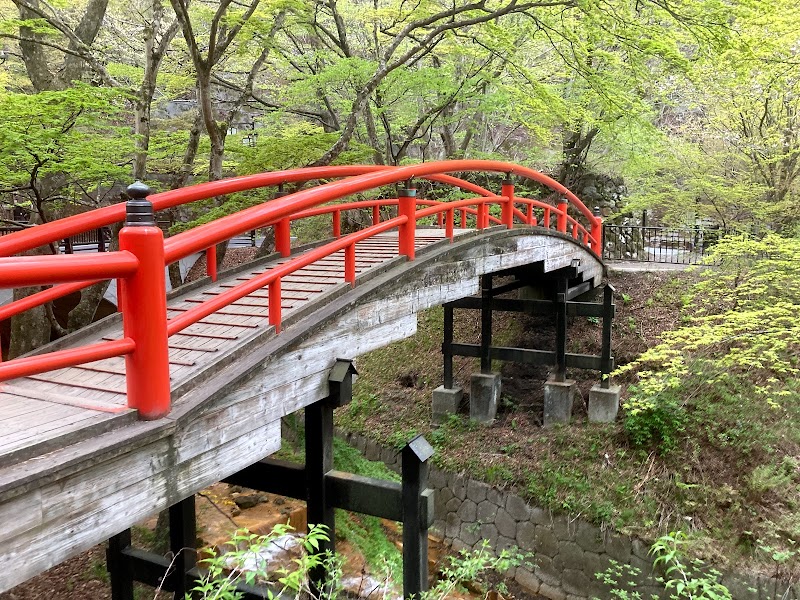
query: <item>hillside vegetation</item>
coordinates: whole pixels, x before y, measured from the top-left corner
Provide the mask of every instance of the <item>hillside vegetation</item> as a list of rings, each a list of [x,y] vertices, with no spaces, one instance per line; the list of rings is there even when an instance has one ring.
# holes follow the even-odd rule
[[[796,542],[800,539],[800,385],[796,382],[797,355],[798,264],[800,241],[769,237],[762,242],[731,241],[721,245],[716,258],[722,264],[692,274],[613,274],[618,312],[614,324],[614,352],[621,367],[616,379],[626,387],[622,417],[613,425],[588,424],[585,418],[585,400],[596,375],[574,371],[583,395],[570,426],[541,429],[542,384],[547,372],[513,365],[494,365],[504,374],[502,405],[495,424],[481,428],[462,412],[437,429],[430,426],[430,395],[441,382],[441,308],[421,314],[416,336],[358,359],[359,377],[353,402],[339,418],[344,427],[398,447],[413,434],[423,433],[436,448],[435,463],[450,471],[462,471],[496,485],[514,487],[534,504],[579,516],[649,540],[670,531],[686,531],[694,555],[723,564],[742,560],[765,571],[796,569],[798,561]],[[546,349],[553,327],[544,319],[497,318],[496,341]],[[574,318],[568,336],[569,351],[598,352],[601,326],[591,319]],[[478,341],[479,315],[456,311],[456,340]],[[471,359],[456,360],[454,370],[467,391],[469,375],[479,369]]]

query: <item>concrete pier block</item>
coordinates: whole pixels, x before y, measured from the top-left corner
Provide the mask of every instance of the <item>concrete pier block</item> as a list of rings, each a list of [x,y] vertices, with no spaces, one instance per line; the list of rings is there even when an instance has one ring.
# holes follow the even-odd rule
[[[478,373],[471,375],[470,398],[470,418],[475,420],[482,424],[491,424],[496,416],[497,408],[501,392],[501,375],[498,373],[487,374]]]
[[[440,386],[432,392],[432,423],[435,425],[440,425],[444,423],[450,414],[456,414],[463,396],[463,391],[461,387],[451,388],[447,388]]]
[[[618,413],[621,390],[621,386],[617,385],[613,385],[608,388],[603,388],[600,384],[596,384],[591,389],[589,394],[588,409],[588,416],[589,422],[610,423],[615,421]]]
[[[544,385],[544,413],[543,424],[545,427],[553,425],[557,423],[569,423],[571,418],[573,402],[577,387],[574,380],[557,381],[551,377]]]

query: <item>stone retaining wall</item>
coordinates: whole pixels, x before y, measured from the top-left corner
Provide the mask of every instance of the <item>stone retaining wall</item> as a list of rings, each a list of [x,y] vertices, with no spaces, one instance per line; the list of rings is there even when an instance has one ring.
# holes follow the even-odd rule
[[[484,538],[496,552],[512,546],[534,554],[534,568],[519,567],[510,573],[519,583],[533,592],[554,600],[584,600],[595,597],[604,600],[610,597],[608,588],[596,579],[595,574],[605,571],[612,560],[638,568],[643,573],[638,590],[645,599],[656,593],[668,597],[655,583],[651,568],[652,558],[648,554],[650,543],[605,531],[579,518],[572,518],[529,505],[517,495],[459,475],[431,469],[430,485],[435,491],[435,520],[432,531],[455,549],[475,549],[482,545]],[[722,579],[735,600],[800,600],[800,585],[777,584],[773,579],[727,575]],[[380,461],[399,473],[400,457],[396,450],[383,448],[361,436],[350,434],[341,435],[369,460]]]

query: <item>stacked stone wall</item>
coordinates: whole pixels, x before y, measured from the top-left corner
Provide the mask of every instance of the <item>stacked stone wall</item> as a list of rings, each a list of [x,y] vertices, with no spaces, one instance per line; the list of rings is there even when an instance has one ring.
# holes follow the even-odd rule
[[[644,599],[657,595],[663,598],[669,597],[655,581],[648,542],[606,531],[580,518],[559,514],[530,505],[518,495],[457,474],[431,469],[429,484],[435,491],[435,517],[433,533],[455,549],[478,549],[486,539],[495,552],[514,547],[533,555],[532,568],[520,566],[508,574],[527,589],[553,600],[610,599],[609,590],[594,575],[608,569],[612,560],[638,568],[642,574],[637,588]],[[735,600],[800,600],[800,585],[793,586],[763,577],[751,577],[728,574],[722,579]],[[361,436],[343,434],[344,438],[368,459],[382,462],[395,471],[400,471],[400,456],[396,450],[384,448]]]

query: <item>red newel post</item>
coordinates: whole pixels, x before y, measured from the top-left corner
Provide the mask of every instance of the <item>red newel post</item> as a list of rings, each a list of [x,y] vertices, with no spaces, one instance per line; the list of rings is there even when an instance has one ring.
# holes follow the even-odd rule
[[[557,206],[558,211],[557,216],[557,231],[564,233],[567,233],[567,218],[568,204],[564,198],[561,198]]]
[[[595,206],[593,213],[594,218],[591,224],[591,248],[596,254],[602,258],[603,248],[603,221],[600,208]]]
[[[398,211],[399,215],[408,217],[407,222],[399,227],[399,254],[407,256],[409,260],[414,260],[415,256],[415,238],[416,216],[416,188],[408,188],[399,190],[398,195],[399,206]]]
[[[502,223],[509,229],[513,228],[513,220],[514,216],[513,212],[514,204],[514,186],[512,181],[508,175],[502,182],[501,195],[508,199],[502,203]]]
[[[150,191],[147,186],[137,181],[126,189],[130,198],[126,206],[127,212],[126,225],[119,233],[120,249],[134,254],[139,259],[139,266],[135,274],[124,281],[122,305],[124,335],[134,340],[135,350],[126,356],[127,403],[129,407],[137,409],[141,420],[154,420],[169,414],[171,392],[169,368],[163,232],[155,224],[152,205],[146,198]]]

